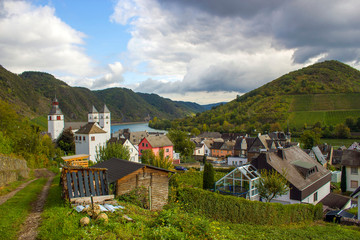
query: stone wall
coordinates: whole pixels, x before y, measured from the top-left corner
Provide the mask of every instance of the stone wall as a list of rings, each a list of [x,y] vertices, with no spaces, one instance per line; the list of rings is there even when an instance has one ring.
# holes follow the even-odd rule
[[[27,166],[27,164],[25,160],[15,158],[3,155],[0,154],[0,187],[1,187],[11,182],[16,181],[22,178],[28,178],[29,176],[29,170]]]

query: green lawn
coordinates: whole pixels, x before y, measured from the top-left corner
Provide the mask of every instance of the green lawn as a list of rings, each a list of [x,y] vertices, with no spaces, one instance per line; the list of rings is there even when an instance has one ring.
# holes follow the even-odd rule
[[[37,196],[41,191],[47,179],[41,178],[31,183],[25,188],[20,191],[10,199],[6,202],[0,206],[0,239],[4,239],[8,240],[13,239],[17,239],[17,235],[22,223],[25,221],[26,217],[31,211],[31,203],[36,200]]]

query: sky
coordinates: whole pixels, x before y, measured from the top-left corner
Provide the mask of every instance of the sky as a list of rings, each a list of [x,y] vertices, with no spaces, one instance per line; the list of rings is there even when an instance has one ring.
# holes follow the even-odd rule
[[[136,92],[155,93],[173,100],[191,101],[204,104],[229,101],[240,95],[263,85],[291,71],[325,60],[339,60],[360,70],[360,13],[360,1],[356,0],[221,0],[42,0],[19,1],[15,0],[0,0],[0,65],[15,73],[26,71],[40,71],[49,73],[72,86],[80,86],[95,90],[117,87],[129,88]]]

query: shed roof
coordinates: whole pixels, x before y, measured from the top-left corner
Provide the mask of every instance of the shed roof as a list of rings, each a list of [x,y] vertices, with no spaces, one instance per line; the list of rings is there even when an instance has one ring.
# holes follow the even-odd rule
[[[332,209],[343,209],[344,206],[350,201],[351,201],[351,198],[342,195],[331,193],[330,192],[327,196],[320,201],[324,206],[327,206],[331,208]]]
[[[105,131],[98,126],[95,122],[90,122],[92,123],[88,123],[84,126],[79,129],[76,133],[77,134],[93,134],[106,133],[106,131]]]
[[[159,168],[152,166],[134,162],[129,161],[115,158],[113,158],[106,161],[98,163],[91,167],[98,168],[107,168],[109,183],[112,183],[119,179],[120,179],[142,168],[146,167],[166,172],[172,172],[172,171],[165,169]]]

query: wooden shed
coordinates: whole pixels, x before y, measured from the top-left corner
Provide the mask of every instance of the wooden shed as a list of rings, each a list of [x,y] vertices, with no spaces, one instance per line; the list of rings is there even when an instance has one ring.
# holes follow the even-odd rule
[[[99,163],[93,166],[99,168],[107,168],[108,170],[109,183],[115,183],[116,186],[115,191],[115,195],[122,195],[127,193],[138,187],[143,186],[151,189],[151,204],[150,208],[153,210],[160,210],[168,202],[169,186],[169,176],[172,171],[143,164],[120,159],[112,158],[112,159]]]
[[[109,186],[108,182],[107,169],[103,168],[87,168],[75,166],[76,167],[63,167],[61,174],[62,196],[67,199],[71,202],[80,203],[88,203],[91,201],[90,198],[91,196],[95,202],[100,202],[113,199],[114,197],[113,195],[109,195]]]

